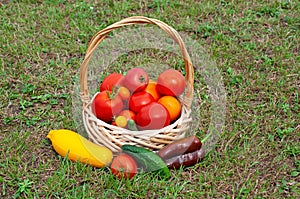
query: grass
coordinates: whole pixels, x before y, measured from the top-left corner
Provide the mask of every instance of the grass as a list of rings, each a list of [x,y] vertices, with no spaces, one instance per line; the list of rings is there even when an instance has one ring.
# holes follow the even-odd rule
[[[300,4],[295,1],[256,1],[252,2],[240,1],[168,1],[164,0],[148,1],[129,1],[125,2],[103,1],[96,3],[92,1],[26,1],[3,1],[0,5],[1,43],[0,64],[0,127],[1,131],[0,166],[0,198],[7,198],[300,198],[300,153],[299,62]],[[88,42],[96,32],[115,22],[132,15],[142,15],[159,19],[167,23],[179,31],[188,35],[199,42],[215,62],[222,75],[227,94],[227,105],[226,124],[215,149],[205,157],[203,161],[191,168],[172,172],[172,178],[167,181],[158,180],[149,174],[142,174],[131,180],[117,180],[112,176],[107,168],[97,169],[61,158],[53,151],[51,143],[45,138],[49,130],[60,128],[76,129],[72,114],[72,99],[73,85],[76,81],[79,67],[83,59]],[[205,103],[203,108],[210,105],[206,90],[199,86],[202,77],[196,73],[196,85]],[[208,121],[209,114],[203,113],[203,122]],[[204,124],[202,132],[207,128]]]

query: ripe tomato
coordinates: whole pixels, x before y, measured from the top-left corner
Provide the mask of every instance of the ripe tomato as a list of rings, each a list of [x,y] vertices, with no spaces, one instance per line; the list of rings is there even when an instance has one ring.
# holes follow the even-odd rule
[[[117,85],[122,83],[121,82],[124,77],[122,74],[116,73],[112,73],[105,77],[100,86],[100,92],[104,91],[105,90],[112,91],[114,87],[119,86]]]
[[[112,96],[112,92],[108,91],[102,91],[96,95],[92,101],[92,111],[96,116],[97,118],[106,122],[109,123],[111,122],[114,116],[121,112],[123,108],[123,104],[122,99],[118,96]]]
[[[136,115],[133,111],[129,110],[124,110],[120,112],[119,115],[120,116],[124,116],[128,121],[130,119],[135,120],[135,117]]]
[[[132,93],[144,90],[148,84],[149,80],[148,74],[142,68],[136,67],[137,68],[130,69],[125,76],[124,79],[123,85],[127,87]]]
[[[129,109],[136,113],[139,112],[139,111],[142,107],[147,105],[155,101],[151,94],[148,93],[144,91],[140,91],[132,94],[129,100]]]
[[[122,111],[121,111],[118,115],[115,120],[117,124],[117,126],[124,127],[122,128],[127,128],[131,125],[132,126],[129,120],[135,121],[133,120],[135,120],[135,116],[136,114],[132,111],[127,109]]]
[[[118,94],[122,99],[123,100],[125,101],[129,99],[130,95],[130,91],[125,87],[124,86],[120,86],[118,89],[117,94],[118,92]]]
[[[161,96],[160,94],[157,90],[157,83],[154,81],[150,80],[146,88],[145,87],[145,91],[152,95],[156,102]]]
[[[170,117],[168,112],[166,108],[162,105],[156,102],[152,102],[146,106],[142,107],[136,116],[136,123],[139,129],[142,130],[158,129],[161,128],[170,124]]]
[[[184,91],[186,85],[184,76],[177,70],[173,69],[168,69],[166,70],[160,74],[157,80],[157,88],[158,90],[162,95],[177,96],[181,95]]]
[[[112,162],[110,167],[112,174],[116,176],[119,179],[123,178],[130,179],[134,177],[137,173],[137,164],[133,158],[127,154],[123,153],[115,157]]]
[[[179,101],[175,97],[171,96],[162,96],[158,101],[158,103],[162,104],[168,111],[170,116],[170,120],[173,121],[177,119],[180,116],[181,112],[181,105]]]

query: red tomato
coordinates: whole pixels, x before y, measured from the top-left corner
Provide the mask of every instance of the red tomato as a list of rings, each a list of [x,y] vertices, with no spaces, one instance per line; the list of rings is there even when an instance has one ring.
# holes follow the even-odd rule
[[[173,69],[167,69],[159,75],[157,82],[157,88],[158,90],[162,95],[177,96],[181,95],[184,92],[185,88],[186,85],[184,76],[177,70]]]
[[[102,91],[96,95],[92,102],[92,111],[96,116],[97,118],[106,122],[109,123],[111,122],[114,116],[121,112],[123,108],[123,104],[122,100],[118,95],[116,96],[112,96],[112,92],[108,91]]]
[[[137,175],[137,164],[133,158],[127,154],[123,153],[115,157],[112,162],[110,167],[112,174],[116,176],[119,179],[124,178],[129,179],[133,178],[136,173]]]
[[[155,101],[151,94],[148,93],[144,91],[140,91],[132,94],[129,100],[129,109],[136,113],[144,106],[145,106]]]
[[[130,69],[125,76],[124,79],[123,85],[127,87],[132,93],[144,90],[148,84],[149,80],[148,74],[142,68],[136,67],[137,68]]]
[[[112,91],[114,87],[118,86],[121,82],[124,76],[122,74],[116,73],[112,73],[105,77],[100,86],[100,92],[104,91],[105,90]]]
[[[166,108],[162,105],[156,102],[152,102],[152,103],[146,106],[142,107],[136,116],[136,125],[137,123],[139,129],[142,130],[159,129],[170,124],[170,117],[168,112]]]

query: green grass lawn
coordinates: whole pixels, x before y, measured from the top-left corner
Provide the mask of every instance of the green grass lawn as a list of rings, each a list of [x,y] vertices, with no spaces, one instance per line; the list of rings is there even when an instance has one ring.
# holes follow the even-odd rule
[[[111,0],[101,1],[56,1],[52,0],[40,1],[1,1],[0,6],[0,122],[1,138],[0,157],[0,198],[300,198],[300,102],[299,95],[300,79],[299,74],[300,52],[300,4],[295,1],[208,1],[169,1],[165,0],[116,2]],[[78,75],[78,70],[83,60],[88,43],[96,32],[115,22],[132,15],[141,15],[158,19],[165,22],[180,32],[185,34],[198,41],[216,64],[222,76],[227,95],[226,118],[224,129],[215,149],[208,154],[203,161],[191,168],[172,172],[171,180],[158,180],[153,175],[145,173],[138,175],[132,180],[116,180],[107,168],[97,169],[78,163],[70,162],[56,154],[46,136],[51,129],[65,128],[77,131],[72,112],[72,94]],[[203,93],[202,100],[209,106],[209,97]],[[203,114],[203,121],[208,121],[209,114]],[[200,80],[200,75],[196,74],[195,79]]]

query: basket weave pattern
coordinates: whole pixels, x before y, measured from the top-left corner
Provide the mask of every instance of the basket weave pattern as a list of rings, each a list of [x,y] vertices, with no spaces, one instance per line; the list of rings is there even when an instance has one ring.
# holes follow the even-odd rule
[[[152,150],[157,150],[177,139],[184,137],[186,132],[189,128],[190,124],[192,120],[190,116],[193,96],[194,71],[190,57],[182,40],[178,32],[168,25],[167,24],[156,19],[139,16],[134,16],[122,20],[111,25],[95,34],[91,40],[88,46],[83,63],[81,64],[80,71],[80,95],[83,106],[82,116],[84,125],[90,139],[94,142],[100,145],[103,145],[109,148],[114,152],[120,152],[122,144],[128,144],[140,146],[148,148]],[[98,45],[112,30],[133,24],[152,24],[157,26],[163,30],[168,35],[179,45],[182,56],[185,66],[185,73],[186,85],[185,93],[179,99],[182,106],[181,116],[173,123],[161,129],[137,131],[132,131],[112,125],[106,123],[98,119],[91,111],[91,104],[92,98],[90,100],[87,82],[87,74],[88,64],[92,56]]]

